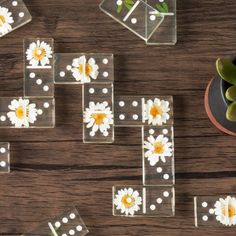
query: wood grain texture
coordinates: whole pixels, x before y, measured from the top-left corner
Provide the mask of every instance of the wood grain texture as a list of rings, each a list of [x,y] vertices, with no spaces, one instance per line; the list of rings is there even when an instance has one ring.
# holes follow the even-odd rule
[[[193,213],[193,195],[236,194],[236,171],[235,138],[220,133],[209,121],[204,110],[203,101],[204,91],[208,82],[215,74],[215,58],[229,56],[235,53],[236,43],[236,13],[236,0],[207,0],[203,1],[189,0],[178,1],[178,44],[174,46],[145,46],[144,42],[100,11],[98,7],[100,0],[24,0],[34,18],[31,23],[0,39],[0,96],[21,96],[23,75],[22,46],[24,37],[54,37],[56,52],[106,52],[115,54],[115,95],[174,95],[175,125],[176,187],[176,217],[168,219],[122,218],[112,216],[111,189],[114,184],[141,184],[142,177],[141,164],[141,131],[137,128],[115,128],[115,145],[90,145],[82,143],[81,86],[72,86],[56,85],[56,128],[47,130],[42,129],[30,130],[3,129],[0,133],[0,141],[11,141],[11,174],[1,175],[0,208],[1,235],[17,235],[31,231],[43,221],[62,212],[75,204],[89,229],[91,236],[134,236],[138,235],[153,236],[187,236],[222,235],[235,236],[235,229],[194,228]]]

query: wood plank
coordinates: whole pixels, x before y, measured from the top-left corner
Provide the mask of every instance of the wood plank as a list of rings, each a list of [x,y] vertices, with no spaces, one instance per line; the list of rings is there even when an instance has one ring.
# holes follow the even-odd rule
[[[203,106],[204,91],[210,79],[215,76],[215,61],[217,57],[228,57],[235,53],[236,42],[235,38],[236,0],[207,0],[203,1],[187,0],[178,1],[178,44],[174,46],[146,46],[144,42],[100,11],[98,7],[100,0],[73,0],[69,1],[57,0],[24,0],[33,16],[33,22],[2,38],[0,42],[0,96],[21,96],[23,87],[23,37],[54,37],[56,52],[102,52],[115,54],[115,95],[174,95],[175,131],[176,184],[176,217],[167,219],[121,218],[112,216],[111,187],[116,184],[142,184],[141,164],[142,153],[141,146],[141,132],[139,128],[115,128],[115,143],[111,145],[90,145],[82,143],[82,116],[81,111],[82,99],[81,85],[56,85],[56,119],[57,125],[55,129],[32,129],[26,130],[2,129],[0,133],[0,141],[11,141],[12,151],[11,155],[12,169],[11,174],[0,176],[0,218],[1,224],[0,235],[17,235],[28,232],[45,220],[62,212],[72,205],[77,205],[80,213],[90,231],[90,235],[134,236],[139,235],[152,236],[156,235],[175,236],[223,235],[235,236],[235,229],[202,228],[195,230],[193,219],[193,195],[201,195],[236,194],[236,177],[235,138],[223,134],[214,127],[208,119]]]

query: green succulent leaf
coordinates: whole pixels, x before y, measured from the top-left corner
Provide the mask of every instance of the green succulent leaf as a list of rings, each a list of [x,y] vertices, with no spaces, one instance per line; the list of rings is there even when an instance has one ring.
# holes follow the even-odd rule
[[[216,67],[217,71],[221,78],[231,84],[236,85],[236,66],[228,59],[223,59],[219,58],[216,62]]]
[[[234,102],[230,104],[226,112],[226,117],[229,121],[236,122],[236,102]]]
[[[235,85],[230,87],[227,89],[227,90],[225,95],[228,100],[234,102],[236,101],[236,86]]]
[[[156,9],[161,13],[168,13],[169,12],[169,8],[167,3],[163,2],[164,3],[160,3],[156,4]]]

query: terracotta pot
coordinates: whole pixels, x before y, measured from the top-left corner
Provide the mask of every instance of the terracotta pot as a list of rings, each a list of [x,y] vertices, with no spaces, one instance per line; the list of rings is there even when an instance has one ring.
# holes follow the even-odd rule
[[[210,82],[207,87],[205,94],[205,100],[204,98],[205,107],[207,114],[212,123],[221,131],[230,135],[236,136],[236,122],[232,122],[227,120],[226,117],[226,113],[228,105],[229,107],[230,102],[226,99],[225,94],[226,90],[232,85],[221,79],[219,75],[217,77],[210,81]],[[236,58],[232,61],[236,64]]]

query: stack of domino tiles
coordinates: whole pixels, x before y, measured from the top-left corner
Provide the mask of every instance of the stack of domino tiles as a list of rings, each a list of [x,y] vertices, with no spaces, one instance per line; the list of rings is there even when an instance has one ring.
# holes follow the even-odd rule
[[[173,122],[173,98],[169,96],[164,97],[162,96],[121,96],[115,98],[115,126],[120,126],[124,127],[131,126],[139,126],[142,130],[142,144],[143,156],[142,160],[143,172],[143,185],[135,186],[113,186],[113,215],[131,217],[136,216],[159,217],[173,217],[175,214],[175,192],[174,187],[175,181],[174,158],[174,145]]]
[[[0,97],[0,128],[55,128],[55,102],[54,98],[53,61],[53,40],[49,39],[40,39],[36,38],[34,39],[26,39],[24,42],[24,49],[23,53],[24,57],[24,93],[22,97]],[[7,168],[3,168],[0,172],[9,172],[10,168],[10,159],[8,155],[7,164],[6,163]],[[9,156],[9,148],[7,148]]]

